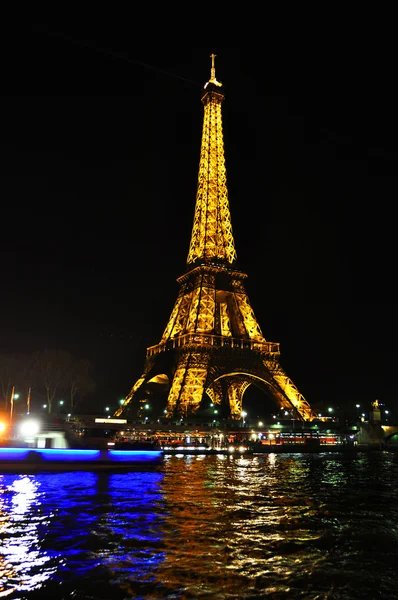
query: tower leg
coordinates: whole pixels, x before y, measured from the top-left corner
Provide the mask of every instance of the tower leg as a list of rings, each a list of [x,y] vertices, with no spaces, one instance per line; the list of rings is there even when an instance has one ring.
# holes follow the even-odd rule
[[[288,377],[279,363],[272,361],[264,361],[264,365],[268,368],[271,373],[274,380],[282,391],[285,396],[300,416],[305,421],[311,421],[317,417],[317,414],[313,410],[307,401],[290,378]]]
[[[138,389],[141,387],[145,380],[145,377],[146,373],[144,373],[137,381],[134,385],[129,393],[124,400],[123,404],[114,414],[115,417],[120,416],[123,412],[125,409],[130,403]]]
[[[177,364],[168,398],[167,414],[169,417],[178,412],[179,415],[184,416],[195,413],[199,408],[204,392],[210,358],[210,355],[199,353],[188,353],[180,356]]]
[[[231,417],[234,419],[240,419],[242,411],[243,406],[242,402],[244,393],[247,388],[251,385],[250,381],[238,379],[234,379],[229,381],[228,390],[228,398]]]
[[[213,404],[221,406],[223,399],[224,393],[223,395],[223,390],[222,385],[220,380],[217,380],[210,386],[206,389],[206,394],[210,397],[211,401]]]

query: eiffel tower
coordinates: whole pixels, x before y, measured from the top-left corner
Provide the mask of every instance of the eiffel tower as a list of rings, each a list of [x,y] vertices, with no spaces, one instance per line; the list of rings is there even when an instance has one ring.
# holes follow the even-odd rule
[[[223,86],[215,77],[215,55],[211,54],[211,77],[204,86],[201,97],[204,113],[196,202],[186,272],[177,279],[181,289],[159,344],[147,348],[144,371],[114,416],[130,414],[143,415],[143,405],[148,401],[146,393],[155,384],[166,389],[167,399],[166,416],[185,418],[196,414],[206,397],[230,419],[241,419],[243,394],[250,385],[257,386],[283,410],[300,420],[311,421],[317,416],[290,378],[286,375],[279,361],[280,344],[265,340],[245,290],[246,274],[237,268],[237,256],[233,236],[228,196],[223,138],[222,119]]]

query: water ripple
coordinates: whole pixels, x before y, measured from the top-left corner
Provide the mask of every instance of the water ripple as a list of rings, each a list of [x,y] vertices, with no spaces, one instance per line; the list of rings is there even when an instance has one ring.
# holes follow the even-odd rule
[[[26,475],[0,475],[0,593],[11,599],[51,598],[77,600],[173,599],[248,600],[264,598],[278,599],[335,600],[398,598],[395,580],[398,557],[398,462],[396,456],[383,452],[365,454],[263,455],[247,457],[200,457],[168,456],[162,465],[149,472],[119,473],[70,473]]]

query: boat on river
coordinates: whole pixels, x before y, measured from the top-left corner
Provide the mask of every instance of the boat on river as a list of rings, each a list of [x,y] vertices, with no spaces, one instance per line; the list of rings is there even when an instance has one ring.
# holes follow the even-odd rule
[[[162,459],[163,453],[159,445],[152,441],[138,440],[127,443],[119,441],[110,441],[106,437],[94,440],[85,440],[74,435],[67,429],[60,427],[39,427],[38,423],[31,418],[22,423],[23,426],[14,437],[0,439],[0,472],[29,472],[81,470],[116,469],[131,469],[137,467],[146,467],[158,464]]]
[[[55,471],[76,470],[119,469],[131,469],[137,467],[147,467],[158,464],[163,459],[163,451],[154,449],[145,449],[125,450],[111,449],[107,450],[99,449],[53,448],[9,447],[0,447],[0,472],[8,471],[17,472]]]
[[[217,434],[209,436],[207,432],[173,431],[170,427],[153,431],[147,428],[126,427],[122,424],[100,419],[76,427],[68,423],[39,423],[36,419],[29,417],[10,430],[11,436],[0,438],[0,471],[34,472],[76,470],[123,469],[146,468],[160,463],[164,458],[170,456],[224,455],[235,456],[277,453],[318,452],[352,450],[352,444],[337,444],[337,439],[326,440],[335,442],[322,444],[320,438],[302,435],[298,436],[269,434],[268,439],[251,440],[247,433],[233,431],[228,434]]]

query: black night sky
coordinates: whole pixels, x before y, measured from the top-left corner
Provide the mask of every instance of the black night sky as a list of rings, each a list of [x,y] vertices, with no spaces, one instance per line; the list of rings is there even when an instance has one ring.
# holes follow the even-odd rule
[[[67,349],[94,362],[99,384],[95,399],[99,406],[124,397],[143,370],[146,346],[158,343],[178,293],[176,278],[184,272],[193,219],[203,115],[200,92],[210,73],[210,52],[216,52],[216,76],[224,85],[223,125],[229,196],[236,247],[241,268],[248,274],[248,295],[266,339],[281,342],[281,364],[311,404],[332,403],[339,405],[378,400],[398,407],[396,390],[397,336],[396,286],[397,104],[392,63],[385,59],[381,48],[370,57],[351,51],[293,49],[271,53],[269,48],[157,47],[135,44],[128,32],[35,25],[9,39],[2,75],[2,110],[0,143],[1,241],[0,352],[27,352],[47,348]]]

